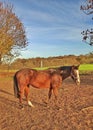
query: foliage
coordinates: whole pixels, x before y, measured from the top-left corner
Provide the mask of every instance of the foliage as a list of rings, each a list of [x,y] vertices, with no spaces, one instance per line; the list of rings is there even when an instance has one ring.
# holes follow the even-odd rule
[[[26,47],[27,43],[25,33],[24,27],[20,20],[19,19],[15,14],[13,11],[13,6],[9,4],[4,3],[0,3],[0,63],[2,58],[3,61],[4,57],[9,56],[16,56],[20,53],[19,52],[18,50],[22,48]]]
[[[41,68],[45,69],[49,67],[63,66],[74,65],[79,65],[79,63],[81,67],[81,64],[93,64],[93,55],[91,52],[90,54],[84,55],[75,56],[73,55],[63,56],[53,57],[43,58],[37,57],[39,58],[22,59],[16,59],[13,63],[9,64],[10,63],[6,64],[3,64],[3,67],[2,64],[0,68],[5,69],[9,68],[11,70],[18,70],[22,68],[30,68],[43,69]],[[41,60],[42,62],[42,67],[41,64]],[[7,60],[9,60],[8,58]]]
[[[83,41],[87,43],[92,46],[93,46],[93,28],[89,29],[91,30],[88,29],[80,33],[83,35]],[[80,8],[83,12],[87,15],[93,14],[93,0],[86,0],[84,5],[81,5]],[[93,21],[93,18],[92,19]]]

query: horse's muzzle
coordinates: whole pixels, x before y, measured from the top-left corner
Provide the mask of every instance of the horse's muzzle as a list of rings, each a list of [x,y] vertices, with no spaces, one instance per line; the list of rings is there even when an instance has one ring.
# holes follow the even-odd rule
[[[79,81],[77,80],[76,79],[76,83],[79,87],[80,83],[80,79]]]

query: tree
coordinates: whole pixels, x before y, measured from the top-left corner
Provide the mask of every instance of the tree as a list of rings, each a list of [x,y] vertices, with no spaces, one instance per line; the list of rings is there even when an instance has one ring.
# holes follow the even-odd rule
[[[90,45],[92,46],[93,44],[93,29],[91,28],[90,30],[88,29],[84,31],[81,32],[81,33],[83,36],[83,41],[84,41]],[[80,9],[87,15],[93,14],[93,0],[86,0],[86,1],[85,5],[81,5]],[[93,18],[92,17],[92,19],[93,19]]]
[[[23,25],[19,19],[15,14],[13,11],[13,6],[11,4],[1,3],[0,4],[0,64],[4,58],[5,57],[10,56],[8,57],[13,56],[11,57],[15,56],[19,56],[17,55],[20,54],[19,50],[26,47],[27,45],[27,41],[25,33],[25,30]]]

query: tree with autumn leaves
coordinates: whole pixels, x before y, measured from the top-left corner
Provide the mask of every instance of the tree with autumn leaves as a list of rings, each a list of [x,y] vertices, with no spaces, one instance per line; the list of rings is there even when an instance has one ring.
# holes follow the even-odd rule
[[[0,4],[0,64],[4,59],[8,60],[7,59],[12,57],[13,58],[19,55],[20,53],[20,51],[19,50],[26,47],[27,45],[27,41],[25,33],[25,30],[23,25],[21,21],[20,20],[13,11],[13,6],[11,4],[1,3]]]

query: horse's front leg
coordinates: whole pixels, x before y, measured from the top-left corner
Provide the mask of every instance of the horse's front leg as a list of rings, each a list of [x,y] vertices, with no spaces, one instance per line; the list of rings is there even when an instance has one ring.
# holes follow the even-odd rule
[[[43,101],[46,105],[47,107],[52,94],[52,87],[50,87],[49,90],[47,99]]]
[[[58,109],[58,87],[53,87],[53,91],[55,98],[55,104]]]
[[[25,89],[25,95],[27,102],[30,107],[34,107],[34,106],[30,100],[29,99],[29,86],[26,86]]]

